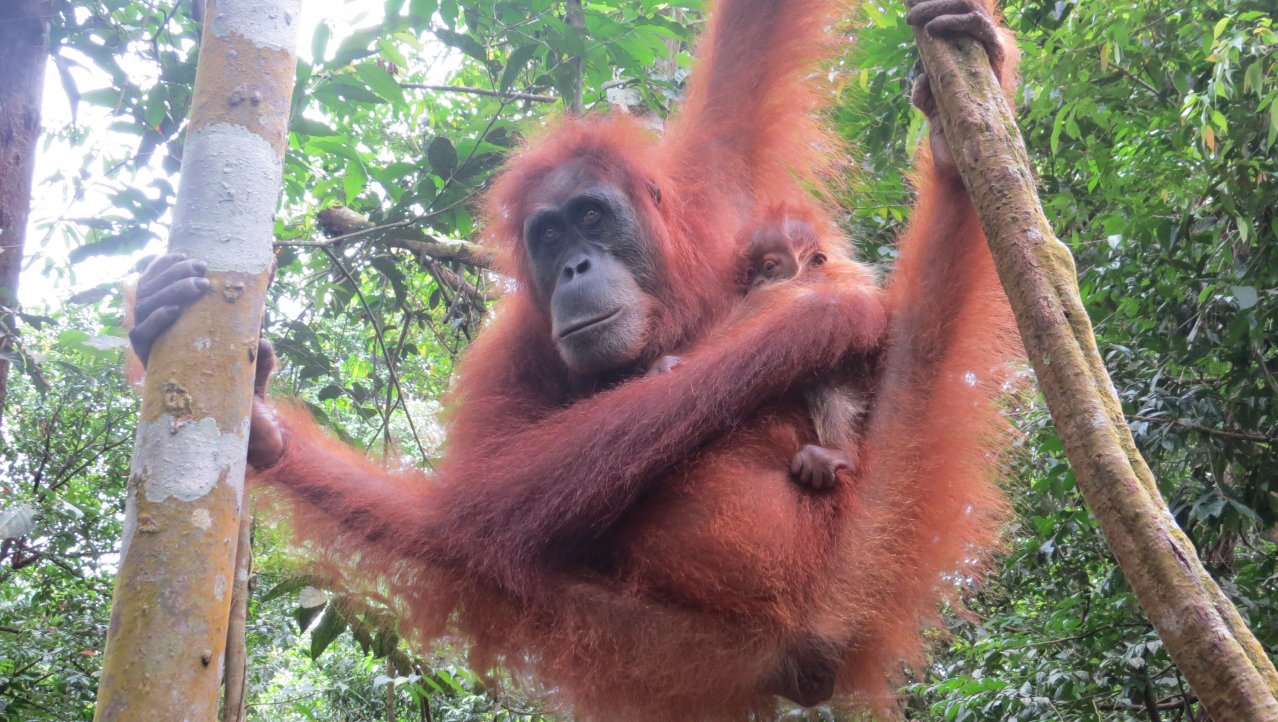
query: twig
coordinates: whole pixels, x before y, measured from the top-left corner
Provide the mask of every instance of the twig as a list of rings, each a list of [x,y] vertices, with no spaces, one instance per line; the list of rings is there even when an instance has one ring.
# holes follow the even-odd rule
[[[475,244],[466,242],[446,242],[395,238],[387,241],[388,246],[398,248],[429,257],[437,261],[455,261],[485,270],[493,270],[494,260],[491,254],[485,249]]]
[[[1264,435],[1231,430],[1217,429],[1180,419],[1164,417],[1157,417],[1129,414],[1127,418],[1134,420],[1182,426],[1208,435],[1234,439],[1256,443],[1273,443],[1278,440]]]
[[[1114,63],[1114,67],[1118,70],[1121,75],[1126,77],[1140,86],[1152,94],[1159,100],[1164,100],[1163,92],[1121,65]]]
[[[403,392],[395,366],[395,360],[391,358],[387,349],[380,324],[359,287],[359,283],[331,249],[325,248],[324,251],[331,261],[343,274],[351,284],[365,311],[368,315],[374,331],[381,353],[387,364],[387,368],[390,379],[397,391],[406,420],[423,459],[429,459],[415,426],[412,416],[403,400],[406,398]]]
[[[456,261],[484,269],[489,269],[493,262],[488,250],[469,242],[438,242],[414,231],[415,239],[397,238],[387,239],[386,246],[407,250],[415,254],[419,263],[427,267],[439,282],[456,290],[481,307],[488,301],[495,300],[497,294],[484,293],[460,275],[438,265],[435,261]],[[342,237],[368,230],[373,224],[366,216],[348,208],[336,206],[320,210],[315,217],[322,233],[331,238]]]
[[[507,100],[525,100],[535,102],[553,103],[558,101],[558,97],[552,96],[510,91],[505,92],[473,87],[416,83],[401,83],[401,87],[407,89],[417,89],[444,92],[453,92],[491,97]]]

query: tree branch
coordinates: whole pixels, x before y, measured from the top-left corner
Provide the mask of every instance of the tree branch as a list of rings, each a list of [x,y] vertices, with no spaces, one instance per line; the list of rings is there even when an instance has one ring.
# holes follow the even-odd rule
[[[377,226],[366,216],[345,207],[330,207],[317,212],[316,219],[326,241],[285,241],[275,243],[280,246],[331,247],[343,241],[376,233],[387,233],[383,238],[387,246],[400,248],[429,256],[438,261],[455,261],[486,270],[493,270],[496,261],[489,250],[476,244],[463,241],[440,242],[412,227],[413,221],[403,221]],[[389,231],[401,229],[401,233],[390,235]]]
[[[569,60],[573,81],[572,85],[571,96],[565,99],[565,108],[569,115],[580,116],[584,111],[583,59],[581,54],[573,54]],[[564,23],[574,30],[578,36],[584,38],[585,24],[583,11],[582,0],[566,0]]]
[[[1090,320],[1080,297],[1073,257],[1052,231],[1040,205],[1028,156],[1014,119],[980,45],[970,38],[937,39],[916,28],[915,36],[955,161],[975,204],[1031,362],[1083,494],[1119,564],[1155,629],[1211,716],[1216,722],[1278,721],[1278,672],[1233,606],[1203,566],[1189,540],[1175,524],[1151,472],[1138,451],[1096,343]]]
[[[535,102],[551,103],[559,101],[557,97],[553,96],[510,91],[505,92],[473,87],[415,83],[401,83],[401,88],[428,90],[442,92],[453,92],[512,100],[525,100]]]
[[[1146,416],[1142,415],[1128,414],[1127,418],[1133,420],[1164,424],[1175,425],[1194,430],[1208,435],[1257,443],[1273,443],[1278,440],[1264,435],[1231,430],[1217,429],[1176,418]]]

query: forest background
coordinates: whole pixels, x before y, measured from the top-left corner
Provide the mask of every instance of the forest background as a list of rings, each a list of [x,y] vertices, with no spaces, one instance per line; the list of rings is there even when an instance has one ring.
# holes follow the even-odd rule
[[[1077,257],[1083,298],[1137,439],[1178,521],[1268,650],[1278,650],[1278,332],[1278,34],[1272,2],[1009,2],[1003,9],[1024,53],[1017,109],[1051,224]],[[442,440],[436,417],[455,362],[504,286],[473,239],[475,196],[523,131],[579,94],[589,111],[617,108],[646,113],[655,126],[677,99],[703,9],[696,1],[612,0],[582,4],[580,29],[551,1],[390,0],[306,8],[276,241],[280,270],[269,294],[267,332],[283,359],[276,390],[304,398],[319,417],[354,444],[429,464]],[[114,573],[137,399],[123,380],[121,278],[164,248],[198,48],[190,4],[154,0],[57,1],[54,8],[43,134],[17,315],[1,330],[13,342],[0,450],[0,720],[91,720]],[[1081,500],[1042,402],[1032,397],[1014,411],[1024,446],[1006,486],[1019,512],[994,576],[938,639],[935,659],[902,693],[911,720],[1201,720],[1194,698],[1143,616]],[[263,516],[256,527],[253,592],[248,611],[248,713],[251,720],[537,720],[538,701],[481,681],[456,653],[401,646],[380,609],[355,608],[330,590],[314,589],[280,526]],[[831,72],[840,96],[831,120],[850,146],[843,222],[860,256],[886,270],[912,197],[904,170],[926,127],[907,99],[916,56],[901,5],[865,2],[852,31],[858,42]]]

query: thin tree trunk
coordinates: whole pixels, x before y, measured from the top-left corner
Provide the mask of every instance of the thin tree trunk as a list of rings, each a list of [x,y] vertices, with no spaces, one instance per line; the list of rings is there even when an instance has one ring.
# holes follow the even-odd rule
[[[246,627],[252,564],[252,537],[253,515],[250,507],[241,516],[235,563],[235,574],[228,628],[226,659],[226,675],[222,709],[224,722],[244,722],[246,711],[247,652],[246,637]]]
[[[573,80],[570,96],[564,99],[565,109],[571,115],[581,115],[584,111],[584,86],[583,69],[584,59],[582,54],[575,54],[568,60]],[[566,0],[565,11],[565,24],[574,29],[579,39],[584,42],[585,21],[583,11],[582,0]]]
[[[207,261],[212,290],[193,305],[155,345],[149,359],[127,499],[124,536],[95,719],[101,721],[216,720],[243,498],[245,462],[257,345],[272,256],[273,215],[280,186],[295,65],[296,24],[301,0],[214,0],[208,5],[169,248]]]
[[[48,20],[51,10],[49,0],[2,0],[0,4],[0,419],[3,414],[10,364],[4,354],[13,348],[18,285],[23,256],[35,161],[36,144],[39,137],[43,83],[48,54]]]
[[[1235,609],[1203,567],[1191,543],[1175,523],[1127,427],[1120,402],[1098,352],[1090,321],[1080,298],[1072,255],[1054,236],[1041,209],[1027,155],[1019,131],[979,45],[969,40],[941,41],[915,31],[923,62],[941,113],[942,125],[964,180],[973,197],[1032,364],[1084,496],[1133,590],[1174,660],[1215,722],[1278,722],[1278,673]]]
[[[385,700],[385,716],[386,722],[396,722],[397,717],[396,710],[395,680],[397,673],[395,665],[388,654],[385,662],[387,675],[390,679],[386,685]]]

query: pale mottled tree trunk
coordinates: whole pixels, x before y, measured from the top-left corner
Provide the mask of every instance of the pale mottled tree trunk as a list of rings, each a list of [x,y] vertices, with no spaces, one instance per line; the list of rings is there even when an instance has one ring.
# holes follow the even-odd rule
[[[916,31],[923,62],[941,112],[944,131],[978,211],[1031,362],[1084,497],[1096,517],[1119,564],[1167,649],[1215,722],[1278,722],[1278,673],[1229,600],[1205,570],[1189,540],[1177,526],[1129,432],[1119,400],[1099,354],[1088,316],[1080,298],[1072,255],[1054,236],[1041,209],[1023,141],[980,47],[972,41],[943,42]]]
[[[39,136],[43,85],[48,55],[48,19],[51,11],[49,0],[1,0],[0,5],[0,157],[0,309],[16,309],[18,284],[29,212],[37,140]],[[8,311],[0,311],[0,415],[3,414],[10,363],[3,355],[12,348],[15,319]]]
[[[296,26],[300,0],[212,0],[207,10],[169,248],[207,261],[212,288],[159,339],[150,354],[128,492],[121,556],[95,719],[105,722],[148,722],[164,720],[216,720],[242,510],[246,451],[259,329],[272,260],[273,217],[280,186],[295,65]]]

